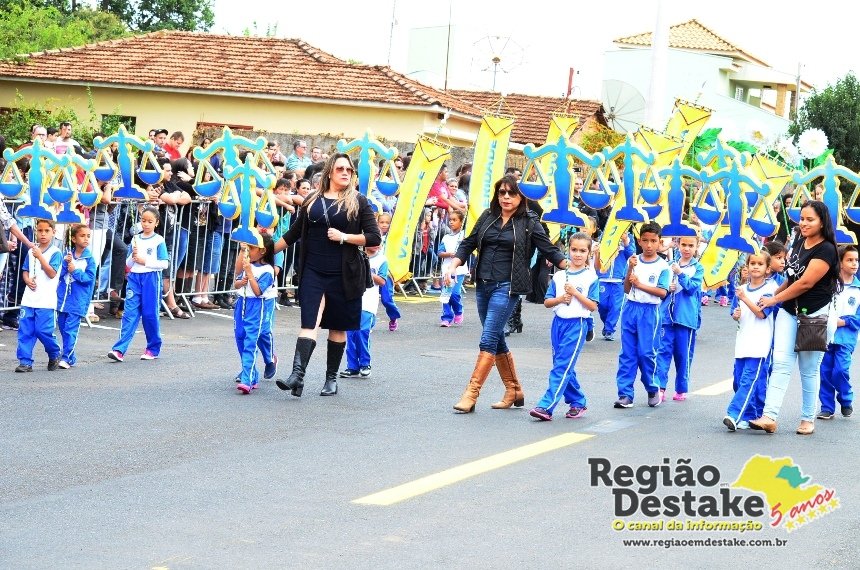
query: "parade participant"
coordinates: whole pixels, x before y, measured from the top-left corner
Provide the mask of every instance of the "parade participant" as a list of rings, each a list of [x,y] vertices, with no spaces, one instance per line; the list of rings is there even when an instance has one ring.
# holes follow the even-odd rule
[[[786,273],[788,280],[779,287],[773,297],[761,298],[759,307],[765,308],[781,303],[775,322],[773,357],[773,371],[769,380],[763,416],[750,422],[750,427],[774,434],[777,428],[777,420],[795,362],[799,365],[802,389],[801,423],[795,432],[801,435],[811,435],[814,431],[815,408],[820,386],[820,366],[824,353],[819,351],[795,351],[798,317],[798,313],[812,317],[828,315],[830,305],[840,286],[838,256],[833,225],[828,209],[822,201],[807,201],[801,209],[799,225],[801,235],[795,240],[788,259]]]
[[[57,303],[57,292],[63,255],[53,243],[55,225],[53,221],[40,219],[35,222],[36,243],[29,250],[22,265],[22,279],[26,287],[22,297],[18,320],[18,335],[17,356],[19,363],[14,372],[32,372],[34,346],[37,339],[42,343],[49,357],[47,368],[51,372],[58,368],[61,351],[54,332]]]
[[[856,275],[858,268],[858,252],[856,247],[851,245],[839,248],[840,266],[840,278],[843,283],[843,290],[836,296],[835,307],[838,317],[836,334],[822,360],[820,370],[821,382],[819,394],[822,409],[817,416],[818,419],[833,419],[836,401],[840,402],[842,417],[851,417],[853,410],[853,392],[850,380],[850,367],[860,328],[860,317],[857,313],[860,302],[860,280]]]
[[[401,317],[401,313],[394,299],[394,285],[390,274],[386,273],[384,276],[387,283],[379,287],[381,301],[385,309],[389,322],[388,327],[391,332],[396,331],[398,327],[398,321]],[[392,217],[390,213],[383,212],[378,215],[377,220],[381,235],[381,251],[385,256],[387,241],[387,235],[390,228]]]
[[[463,240],[443,277],[443,283],[450,285],[457,267],[465,264],[472,252],[478,249],[476,300],[482,331],[479,343],[480,352],[469,382],[460,400],[453,408],[460,413],[473,413],[481,389],[495,363],[505,387],[505,393],[501,401],[490,406],[497,409],[524,405],[524,396],[515,368],[513,357],[506,343],[503,329],[520,295],[528,294],[531,284],[529,266],[532,250],[536,247],[553,265],[566,270],[570,265],[562,252],[549,241],[537,215],[527,209],[527,199],[520,192],[516,177],[506,176],[496,182],[490,205],[479,217],[470,235]]]
[[[563,396],[565,401],[570,407],[565,418],[581,418],[587,409],[585,395],[577,378],[575,367],[579,355],[586,340],[587,320],[592,312],[597,308],[599,299],[599,281],[596,273],[588,264],[593,239],[585,233],[576,233],[569,239],[569,268],[555,273],[551,280],[545,297],[544,306],[553,309],[555,315],[552,322],[550,336],[552,346],[553,366],[550,372],[548,389],[535,408],[528,414],[545,422],[551,420],[554,409]]]
[[[659,381],[661,402],[665,400],[665,392],[668,382],[669,368],[674,357],[675,364],[675,388],[674,401],[686,401],[690,380],[690,370],[695,349],[697,332],[701,325],[701,304],[700,300],[704,269],[694,258],[698,248],[698,237],[680,237],[678,244],[680,259],[670,266],[672,274],[668,294],[661,304],[661,320],[662,326],[657,357],[657,377]]]
[[[600,281],[600,300],[598,311],[603,324],[602,333],[603,340],[614,341],[616,329],[621,312],[624,296],[624,280],[626,275],[628,259],[635,254],[636,250],[634,241],[629,233],[625,233],[619,243],[618,252],[607,272],[600,271],[601,263],[599,256],[599,247],[596,252],[595,263]]]
[[[263,238],[263,248],[252,245],[243,245],[243,255],[237,260],[234,286],[237,296],[234,308],[234,334],[242,365],[242,369],[238,377],[237,389],[244,394],[248,394],[252,389],[256,389],[259,375],[256,368],[256,355],[258,344],[267,339],[270,343],[275,298],[266,294],[275,288],[274,255],[274,243],[267,233]]]
[[[57,322],[62,342],[61,358],[58,364],[59,368],[66,369],[76,364],[77,358],[75,351],[81,321],[87,314],[94,288],[97,269],[97,263],[89,249],[91,230],[88,226],[75,224],[69,227],[64,242],[70,246],[62,264],[57,292]]]
[[[734,395],[727,408],[723,423],[731,432],[737,429],[749,429],[749,421],[758,417],[761,413],[767,386],[774,327],[773,307],[759,308],[758,301],[765,297],[772,297],[777,287],[776,283],[765,276],[771,263],[770,255],[765,249],[758,254],[747,255],[745,264],[748,281],[735,290],[738,305],[732,316],[738,323],[738,331],[736,336],[733,381]]]
[[[163,237],[154,232],[160,221],[158,210],[147,206],[140,215],[141,233],[132,238],[130,254],[126,261],[128,272],[127,278],[125,308],[122,319],[120,335],[107,357],[115,362],[123,362],[125,353],[134,337],[138,324],[142,320],[147,343],[146,349],[139,359],[144,360],[152,360],[159,357],[162,343],[159,320],[159,308],[161,300],[161,272],[169,266],[167,249]]]
[[[669,264],[657,254],[661,239],[661,228],[655,221],[641,224],[638,243],[642,249],[642,254],[630,258],[624,284],[626,296],[621,316],[621,350],[616,378],[619,399],[614,403],[614,408],[632,408],[634,393],[633,387],[638,368],[641,382],[645,386],[648,397],[648,406],[655,407],[660,404],[659,384],[656,373],[656,356],[661,325],[660,318],[660,304],[667,295],[670,282]]]
[[[303,202],[290,229],[276,242],[275,251],[281,251],[301,238],[298,293],[301,311],[301,327],[297,340],[292,372],[287,380],[277,380],[278,387],[299,398],[303,391],[305,371],[316,344],[316,337],[320,328],[329,329],[325,383],[320,396],[331,396],[337,393],[337,374],[346,344],[346,331],[359,328],[361,317],[361,298],[367,286],[366,264],[359,246],[379,246],[381,237],[373,210],[365,197],[356,190],[353,164],[348,154],[338,153],[330,157],[323,168],[320,188]]]
[[[445,327],[462,324],[463,320],[462,289],[464,281],[469,272],[468,264],[462,264],[453,272],[452,285],[443,287],[443,294],[439,296],[442,307],[440,326]],[[439,246],[438,255],[442,262],[441,270],[444,275],[464,237],[463,228],[464,214],[458,210],[450,210],[448,221],[451,232],[443,237]]]
[[[371,374],[371,365],[370,336],[375,323],[380,297],[379,288],[386,283],[383,276],[388,274],[388,265],[380,247],[366,247],[365,250],[368,256],[373,280],[373,286],[368,288],[362,296],[362,303],[361,324],[359,329],[347,331],[347,346],[346,350],[347,362],[347,368],[338,375],[342,378],[369,378]]]
[[[788,251],[783,242],[776,240],[767,242],[764,246],[764,250],[766,250],[770,256],[770,265],[768,269],[768,278],[773,279],[778,286],[785,282],[786,278],[784,274],[786,260],[786,256]]]

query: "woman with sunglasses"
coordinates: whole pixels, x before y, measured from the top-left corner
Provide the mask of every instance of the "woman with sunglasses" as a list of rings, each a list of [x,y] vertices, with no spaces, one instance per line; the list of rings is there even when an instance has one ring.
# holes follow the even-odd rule
[[[323,167],[319,190],[309,195],[298,210],[295,221],[288,230],[275,244],[275,252],[282,251],[300,239],[298,296],[301,310],[301,326],[296,345],[292,372],[287,380],[277,380],[278,387],[299,398],[303,391],[305,370],[316,345],[317,332],[321,328],[328,330],[326,377],[320,396],[331,396],[337,393],[336,377],[345,348],[347,330],[356,330],[360,327],[362,297],[366,284],[365,264],[359,247],[380,245],[381,235],[374,213],[365,196],[361,195],[355,187],[354,166],[347,154],[339,153],[331,156]]]
[[[474,250],[478,250],[476,297],[478,313],[482,326],[478,358],[469,383],[461,399],[454,407],[457,412],[472,413],[481,389],[495,363],[505,387],[503,399],[490,407],[497,409],[524,406],[524,395],[516,372],[513,358],[506,343],[503,329],[520,296],[531,291],[530,260],[535,247],[555,266],[565,270],[569,264],[562,251],[551,243],[540,223],[538,215],[527,208],[527,200],[519,190],[517,178],[507,175],[494,184],[495,192],[488,208],[479,217],[470,235],[463,240],[443,277],[443,283],[450,284],[453,271],[465,262]]]

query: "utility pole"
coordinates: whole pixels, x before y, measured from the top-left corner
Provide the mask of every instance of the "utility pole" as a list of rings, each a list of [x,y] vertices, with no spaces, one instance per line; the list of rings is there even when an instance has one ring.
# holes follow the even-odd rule
[[[396,5],[397,1],[395,0],[393,2],[390,29],[389,44],[388,49],[387,66],[390,67],[392,63],[390,62],[392,50],[393,38],[393,32],[395,24],[396,18]]]
[[[447,91],[448,87],[448,82],[449,64],[450,58],[451,36],[452,5],[452,0],[449,0],[449,14],[447,36],[446,55],[443,91]]]

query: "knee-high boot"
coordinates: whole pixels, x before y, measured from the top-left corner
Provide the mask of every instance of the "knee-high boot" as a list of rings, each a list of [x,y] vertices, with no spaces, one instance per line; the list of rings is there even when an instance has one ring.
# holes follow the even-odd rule
[[[337,394],[337,375],[345,348],[346,342],[336,342],[328,339],[327,346],[327,360],[325,382],[322,390],[320,393],[321,396],[332,396]]]
[[[286,381],[280,380],[276,380],[276,385],[283,390],[290,390],[293,396],[300,397],[303,391],[305,371],[316,344],[316,340],[303,337],[298,337],[297,339],[292,372]]]
[[[516,371],[513,357],[511,352],[501,354],[497,354],[495,358],[495,363],[505,387],[505,392],[501,401],[490,405],[494,409],[504,409],[512,407],[510,406],[521,407],[524,405],[524,394],[519,380]]]
[[[481,388],[486,380],[495,362],[495,355],[489,352],[481,351],[478,356],[476,364],[470,380],[459,402],[453,406],[455,410],[462,413],[469,413],[474,411],[476,400],[478,399]]]

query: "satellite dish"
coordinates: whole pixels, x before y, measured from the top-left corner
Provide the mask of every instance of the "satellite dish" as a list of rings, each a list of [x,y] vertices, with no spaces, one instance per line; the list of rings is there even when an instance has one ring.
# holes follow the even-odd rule
[[[609,126],[619,133],[626,133],[635,131],[645,119],[646,107],[645,99],[635,87],[628,83],[616,80],[603,80],[601,99]]]
[[[524,49],[509,36],[491,36],[481,38],[473,44],[471,67],[472,73],[492,73],[492,91],[496,90],[497,77],[498,73],[508,73],[523,63],[524,57]]]

